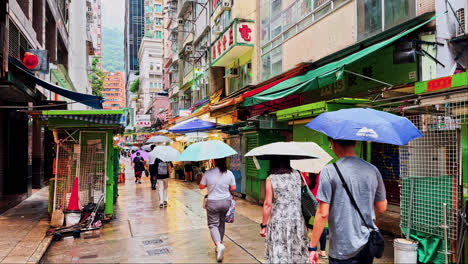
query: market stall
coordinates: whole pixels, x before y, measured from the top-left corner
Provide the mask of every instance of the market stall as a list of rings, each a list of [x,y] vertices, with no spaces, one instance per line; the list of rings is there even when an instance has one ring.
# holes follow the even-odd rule
[[[78,178],[78,197],[80,210],[91,202],[97,204],[100,199],[105,202],[105,215],[110,218],[113,214],[114,192],[114,156],[113,139],[114,133],[122,129],[122,125],[125,121],[124,111],[118,110],[97,110],[69,111],[42,111],[42,119],[47,121],[47,127],[53,131],[56,145],[56,154],[55,165],[56,171],[53,194],[51,195],[53,211],[63,211],[70,201],[75,178]]]

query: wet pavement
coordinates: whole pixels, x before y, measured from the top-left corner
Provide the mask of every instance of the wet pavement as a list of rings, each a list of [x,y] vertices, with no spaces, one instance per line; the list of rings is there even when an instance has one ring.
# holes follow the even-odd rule
[[[61,241],[53,242],[41,262],[48,263],[196,263],[217,263],[214,248],[207,225],[206,212],[202,207],[203,192],[194,184],[171,179],[169,183],[169,199],[167,208],[159,208],[158,190],[151,190],[149,178],[143,176],[143,184],[135,184],[129,161],[125,159],[127,181],[123,184],[119,184],[119,197],[115,207],[115,219],[105,225],[103,229],[82,234],[81,238],[66,237]],[[224,263],[262,263],[264,252],[264,239],[259,236],[259,225],[262,215],[262,207],[241,199],[237,199],[235,223],[226,225],[226,235],[224,242],[226,247]],[[391,262],[393,257],[378,262]],[[322,259],[320,263],[328,263]]]
[[[11,209],[0,215],[0,263],[36,263],[40,260],[50,243],[51,237],[44,237],[49,227],[49,218],[47,210],[48,192],[48,188],[43,188],[35,193],[30,197]]]

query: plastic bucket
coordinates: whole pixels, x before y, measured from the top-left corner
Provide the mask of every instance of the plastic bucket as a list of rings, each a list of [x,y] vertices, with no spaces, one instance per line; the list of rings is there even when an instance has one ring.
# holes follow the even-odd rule
[[[81,218],[81,211],[66,211],[64,212],[65,218],[66,226],[70,226],[75,225],[79,223]]]
[[[416,241],[409,240],[402,238],[398,238],[394,240],[394,263],[416,264],[418,255],[417,253],[418,247],[418,242]]]

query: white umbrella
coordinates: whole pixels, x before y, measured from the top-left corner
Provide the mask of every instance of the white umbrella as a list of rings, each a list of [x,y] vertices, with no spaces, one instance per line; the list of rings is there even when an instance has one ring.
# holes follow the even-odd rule
[[[151,151],[151,145],[153,144],[148,144],[143,146],[142,145],[141,149],[147,151]]]
[[[318,154],[319,158],[315,159],[313,159],[291,160],[290,164],[292,168],[301,171],[301,172],[318,173],[322,170],[322,168],[330,162],[333,158],[332,156],[331,156],[324,150],[318,145],[316,143],[310,142],[310,148],[312,149]]]
[[[148,154],[148,158],[149,164],[153,164],[154,162],[157,158],[165,162],[174,161],[178,160],[180,155],[180,152],[174,148],[173,148],[169,146],[157,146]]]
[[[319,158],[318,153],[312,148],[312,144],[316,144],[312,142],[275,142],[255,148],[248,152],[245,156],[254,156],[260,159],[267,159],[271,156],[289,156],[290,159],[315,159]]]
[[[163,129],[158,131],[156,132],[158,133],[168,133],[168,130]]]
[[[129,149],[134,150],[139,150],[139,147],[135,146],[133,146]]]
[[[165,136],[158,135],[156,136],[152,136],[152,137],[148,139],[146,143],[160,143],[171,142],[171,139],[170,138]]]

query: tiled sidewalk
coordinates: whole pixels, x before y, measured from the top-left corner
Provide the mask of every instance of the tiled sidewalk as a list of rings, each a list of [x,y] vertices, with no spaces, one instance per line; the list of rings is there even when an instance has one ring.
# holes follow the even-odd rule
[[[50,244],[52,236],[45,236],[50,224],[49,217],[47,210],[48,194],[48,188],[46,187],[38,191],[15,207],[0,215],[0,263],[38,263]]]

